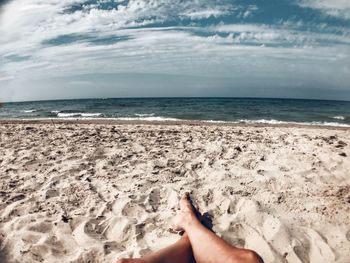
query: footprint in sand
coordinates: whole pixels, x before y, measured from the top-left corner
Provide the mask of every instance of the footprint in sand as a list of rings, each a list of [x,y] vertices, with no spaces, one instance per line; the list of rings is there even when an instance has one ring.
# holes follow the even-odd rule
[[[104,234],[106,236],[107,240],[119,240],[120,244],[124,244],[125,245],[123,241],[125,241],[130,240],[131,236],[135,235],[134,234],[132,230],[132,225],[137,223],[135,219],[131,219],[124,217],[114,217],[109,220],[108,226],[105,231]]]
[[[145,225],[145,223],[138,223],[140,224],[136,224],[135,227],[135,234],[136,238],[138,241],[142,240],[145,234],[145,229],[144,231]]]
[[[49,233],[52,229],[52,223],[48,222],[39,222],[41,223],[36,223],[29,226],[28,229],[29,230],[34,232],[45,233]]]
[[[130,202],[127,202],[123,208],[122,207],[121,213],[123,216],[136,217],[138,213],[138,206],[140,206],[133,201],[128,201]]]
[[[48,199],[59,196],[59,192],[57,190],[53,189],[50,189],[46,191],[45,195],[45,199]]]
[[[233,245],[241,248],[245,246],[245,242],[246,243],[244,238],[242,238],[241,233],[243,227],[242,224],[234,222],[231,222],[228,230],[223,232],[222,236],[221,236],[224,240]]]
[[[292,239],[292,235],[290,231],[283,222],[279,219],[273,216],[269,215],[265,215],[265,220],[263,224],[262,231],[263,231],[264,239],[268,242],[275,252],[279,254],[280,259],[285,258],[289,262],[300,262],[300,252],[298,255],[295,251],[292,246],[287,246],[284,244],[290,244]]]
[[[44,242],[45,245],[51,250],[51,254],[56,257],[60,257],[64,256],[67,252],[68,248],[64,241],[63,240],[59,240],[55,235],[50,235]]]
[[[135,217],[137,216],[140,205],[137,204],[137,201],[133,200],[129,197],[125,196],[121,197],[119,197],[110,204],[108,206],[112,213],[117,216],[130,217]]]
[[[100,219],[91,219],[86,222],[84,226],[84,233],[89,236],[93,238],[93,239],[104,240],[106,239],[105,234],[104,234],[108,226],[108,224],[107,222]]]
[[[112,242],[105,242],[103,246],[104,252],[107,255],[111,253],[112,252],[121,252],[126,249],[125,248],[125,247],[119,243],[114,241],[110,241]]]
[[[304,241],[302,242],[294,240],[293,241],[294,245],[293,246],[293,251],[297,256],[300,260],[302,262],[310,262],[309,259],[309,255],[308,251],[310,250],[310,246],[308,242]]]
[[[17,194],[9,198],[6,202],[8,204],[14,203],[15,202],[20,201],[26,198],[27,197],[23,194]]]
[[[102,241],[106,240],[105,233],[104,235],[104,230],[101,225],[99,225],[100,221],[93,219],[89,220],[84,221],[77,226],[74,230],[72,234],[74,238],[78,245],[87,248],[96,245],[96,241]]]
[[[24,243],[35,244],[39,242],[42,236],[38,233],[33,233],[30,231],[26,231],[23,235],[22,240]],[[2,262],[1,259],[0,262]]]
[[[160,190],[159,188],[155,188],[150,191],[150,192],[147,199],[146,200],[147,204],[146,205],[147,208],[150,207],[152,212],[156,212],[157,211],[160,204]],[[148,208],[147,210],[149,210]]]
[[[350,229],[348,232],[347,230],[346,237],[347,239],[350,243]]]
[[[330,246],[328,245],[326,241],[319,233],[314,230],[310,228],[305,227],[303,230],[303,239],[302,245],[293,246],[294,251],[303,262],[309,262],[310,259],[313,259],[314,262],[335,262],[335,255],[332,250]]]
[[[213,191],[209,189],[206,194],[202,196],[203,201],[205,202],[205,206],[207,206],[211,203],[213,202],[214,196]]]
[[[232,222],[229,227],[229,231],[226,231],[225,239],[229,241],[233,244],[239,247],[244,247],[252,249],[258,252],[259,255],[263,258],[265,262],[276,262],[276,258],[275,258],[273,249],[265,239],[261,236],[257,230],[249,225],[244,223]]]

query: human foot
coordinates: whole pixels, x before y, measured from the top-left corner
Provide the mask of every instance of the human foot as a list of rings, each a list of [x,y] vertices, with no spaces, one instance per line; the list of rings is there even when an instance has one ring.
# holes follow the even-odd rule
[[[177,231],[186,231],[186,229],[189,224],[195,220],[198,220],[196,216],[195,209],[191,203],[189,193],[185,193],[181,198],[179,202],[180,208],[180,209],[178,213],[173,220],[172,225],[172,230]]]

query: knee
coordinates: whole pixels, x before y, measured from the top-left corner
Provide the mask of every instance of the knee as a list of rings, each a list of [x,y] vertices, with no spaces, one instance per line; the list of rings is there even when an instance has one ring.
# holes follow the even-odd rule
[[[243,254],[243,258],[245,259],[244,262],[251,263],[264,263],[261,257],[255,252],[251,250],[245,250]]]

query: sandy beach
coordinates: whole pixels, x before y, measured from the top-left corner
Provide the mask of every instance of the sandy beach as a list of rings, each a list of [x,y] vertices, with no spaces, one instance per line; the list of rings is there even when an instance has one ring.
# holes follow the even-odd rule
[[[273,262],[350,263],[350,129],[330,127],[274,126],[249,126],[190,123],[159,123],[67,122],[27,122],[2,121],[0,127],[0,262],[115,262],[119,257],[139,256],[172,243],[180,237],[169,232],[170,223],[178,208],[178,196],[185,191],[190,192],[199,210],[211,220],[215,232],[233,245],[256,250],[267,263]]]

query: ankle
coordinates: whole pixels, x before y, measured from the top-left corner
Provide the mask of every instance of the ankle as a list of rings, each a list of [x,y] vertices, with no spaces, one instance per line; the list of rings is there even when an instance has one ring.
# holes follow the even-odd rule
[[[197,217],[192,213],[188,212],[183,223],[184,223],[183,228],[185,231],[186,232],[192,228],[195,224],[199,223],[199,221]]]

